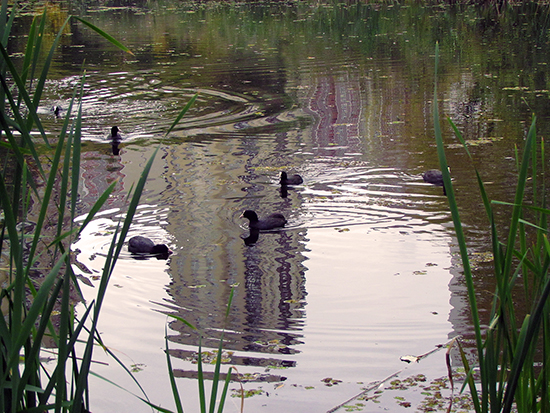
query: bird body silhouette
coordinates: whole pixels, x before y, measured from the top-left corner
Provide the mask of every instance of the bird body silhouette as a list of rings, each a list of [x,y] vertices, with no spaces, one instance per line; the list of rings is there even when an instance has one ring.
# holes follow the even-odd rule
[[[303,179],[300,175],[296,174],[293,175],[289,177],[286,172],[282,171],[281,174],[280,184],[283,185],[299,185],[303,183]]]
[[[109,138],[113,140],[114,141],[118,142],[122,141],[122,137],[119,133],[120,130],[119,129],[117,126],[113,126],[111,129],[111,134]]]
[[[423,173],[423,180],[428,183],[430,183],[434,185],[443,187],[443,194],[446,195],[446,190],[444,184],[442,172],[439,170],[433,169],[427,171]]]
[[[279,213],[275,213],[268,216],[262,219],[259,219],[255,211],[250,210],[246,210],[241,216],[249,220],[249,228],[256,230],[269,230],[283,227],[288,222],[283,215]]]
[[[164,244],[156,244],[148,238],[141,236],[135,236],[129,239],[128,245],[128,249],[131,253],[136,254],[150,254],[157,255],[161,254],[164,255],[168,255],[173,252]]]

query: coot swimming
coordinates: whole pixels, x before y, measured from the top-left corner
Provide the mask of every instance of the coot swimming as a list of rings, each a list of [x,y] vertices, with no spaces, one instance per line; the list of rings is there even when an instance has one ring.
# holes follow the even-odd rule
[[[297,174],[291,175],[293,176],[288,177],[286,172],[282,171],[281,174],[280,184],[283,185],[299,185],[303,183],[303,180],[301,176]]]
[[[423,180],[428,183],[430,183],[437,186],[442,186],[443,188],[443,194],[446,195],[446,192],[444,184],[442,172],[439,170],[432,169],[425,172],[424,172],[423,176]]]
[[[264,230],[269,230],[282,227],[286,224],[287,221],[283,215],[279,213],[275,213],[268,216],[262,219],[259,219],[255,211],[249,210],[245,210],[241,217],[247,218],[249,221],[249,229]]]
[[[117,126],[113,126],[111,129],[111,133],[110,138],[111,139],[114,141],[116,141],[120,142],[122,139],[122,137],[119,133],[120,130],[119,130]]]
[[[128,245],[128,249],[131,253],[136,254],[143,254],[164,255],[168,255],[173,252],[164,244],[156,244],[148,238],[141,236],[135,236],[129,239]]]

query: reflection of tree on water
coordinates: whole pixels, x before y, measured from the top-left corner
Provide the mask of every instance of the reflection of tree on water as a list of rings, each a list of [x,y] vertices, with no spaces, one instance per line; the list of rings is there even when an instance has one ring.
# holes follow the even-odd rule
[[[114,191],[106,202],[106,206],[110,208],[117,207],[122,208],[125,204],[126,194],[124,190],[124,179],[125,175],[122,171],[124,167],[120,158],[116,158],[104,150],[106,145],[97,145],[91,142],[89,146],[97,146],[99,149],[92,148],[82,153],[81,170],[82,184],[80,187],[80,203],[82,211],[88,211],[98,198],[109,186],[113,181],[117,181]]]
[[[296,361],[289,359],[283,359],[279,355],[291,355],[300,352],[294,347],[302,343],[300,331],[303,327],[305,287],[304,268],[301,263],[303,257],[300,253],[303,243],[298,242],[302,235],[295,231],[284,230],[279,232],[260,233],[258,243],[244,248],[244,281],[240,290],[244,290],[244,294],[240,294],[238,288],[234,298],[227,330],[224,335],[224,346],[223,363],[240,366],[273,367],[295,367]],[[171,329],[179,333],[170,337],[171,341],[192,346],[198,346],[198,334],[177,321],[170,323]],[[221,330],[212,325],[208,325],[203,337],[203,361],[207,362],[217,354],[208,350],[217,347],[221,334]],[[172,356],[195,362],[198,356],[196,351],[183,349],[174,349],[169,351]],[[207,309],[188,310],[177,310],[186,320],[198,326],[200,315],[196,313]],[[192,365],[189,370],[175,370],[177,377],[196,377],[197,371]],[[253,380],[266,381],[284,380],[279,375],[262,374]],[[257,355],[241,353],[237,355],[232,351],[253,352]],[[257,354],[272,355],[265,357]]]
[[[276,271],[279,277],[277,286],[280,293],[272,297],[279,297],[278,303],[272,303],[280,311],[275,311],[275,308],[266,308],[266,303],[270,302],[266,287],[265,276],[261,268],[260,261],[268,257],[259,251],[259,246],[252,246],[245,253],[245,259],[246,321],[247,321],[245,330],[248,334],[244,336],[250,344],[244,348],[251,351],[267,352],[275,351],[285,354],[292,354],[298,351],[289,347],[302,343],[296,338],[302,335],[291,334],[288,330],[301,330],[302,326],[301,317],[301,312],[294,308],[296,303],[300,303],[306,295],[304,285],[303,270],[296,273],[298,279],[293,280],[292,273],[293,265],[291,261],[295,254],[291,253],[296,249],[292,245],[292,239],[295,234],[289,231],[283,231],[272,234],[261,234],[265,237],[273,237],[280,246],[274,249],[278,257],[274,259],[278,265]],[[266,330],[271,324],[278,332]],[[277,320],[272,319],[271,314],[277,314]],[[275,344],[275,348],[269,345],[269,343]]]
[[[304,312],[305,282],[303,261],[304,239],[303,230],[282,229],[278,232],[249,232],[239,215],[246,209],[256,210],[262,215],[279,212],[286,216],[300,205],[299,192],[294,190],[286,199],[281,199],[278,185],[274,185],[261,166],[288,163],[286,152],[290,151],[288,134],[278,133],[275,141],[259,140],[246,136],[239,140],[199,140],[200,144],[171,146],[167,162],[168,185],[162,196],[170,207],[167,229],[176,239],[175,252],[170,261],[170,273],[173,280],[167,291],[172,298],[168,311],[173,311],[202,332],[203,353],[217,348],[224,327],[224,364],[252,367],[243,373],[262,373],[257,367],[291,367],[295,365],[294,354],[298,353],[302,335]],[[179,346],[172,346],[171,355],[196,362],[199,334],[179,321],[171,321],[170,340]],[[264,162],[265,144],[272,149],[275,143],[280,161]],[[227,325],[224,326],[224,317],[231,286],[236,285]],[[197,367],[189,364],[185,371],[176,371],[177,376],[196,377]]]

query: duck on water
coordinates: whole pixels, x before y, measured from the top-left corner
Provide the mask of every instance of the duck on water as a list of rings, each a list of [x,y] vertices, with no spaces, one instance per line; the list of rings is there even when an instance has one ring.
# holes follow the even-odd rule
[[[283,215],[279,213],[273,213],[262,219],[259,219],[257,213],[251,210],[247,210],[240,216],[249,219],[249,228],[256,230],[270,230],[283,227],[288,222]]]
[[[443,175],[441,171],[439,170],[434,169],[424,172],[422,176],[424,181],[426,182],[434,185],[443,187],[443,194],[446,195],[446,190],[444,184]]]
[[[132,254],[153,255],[160,257],[167,257],[173,252],[164,244],[156,244],[148,238],[143,236],[135,236],[129,239],[128,245],[128,249]]]

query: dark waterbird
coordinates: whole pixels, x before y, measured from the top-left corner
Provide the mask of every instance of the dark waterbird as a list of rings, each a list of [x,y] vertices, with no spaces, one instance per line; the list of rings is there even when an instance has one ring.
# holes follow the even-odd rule
[[[173,252],[164,244],[156,244],[148,238],[141,236],[135,236],[129,239],[128,246],[128,250],[133,254],[145,254],[154,255],[158,257],[167,257]]]
[[[120,142],[122,140],[122,136],[119,133],[120,131],[118,127],[117,126],[113,126],[111,129],[111,133],[110,138],[111,140]]]
[[[286,172],[282,171],[281,174],[280,184],[285,186],[292,185],[299,185],[303,183],[303,180],[301,176],[297,174],[292,175],[289,177]]]
[[[63,109],[61,106],[56,105],[52,107],[51,110],[55,115],[57,117],[59,117]]]
[[[283,215],[279,213],[275,213],[268,216],[262,219],[259,219],[255,211],[250,210],[246,210],[241,216],[249,220],[249,228],[255,230],[269,230],[284,227],[287,221]]]
[[[423,180],[428,183],[430,183],[434,185],[443,187],[443,194],[446,195],[446,192],[444,184],[442,172],[439,170],[432,169],[425,172],[424,172],[423,176]]]
[[[122,137],[119,133],[119,130],[117,126],[113,126],[111,129],[111,135],[108,137],[111,139],[112,151],[113,155],[118,155],[120,154],[120,150],[119,145],[122,141]]]

